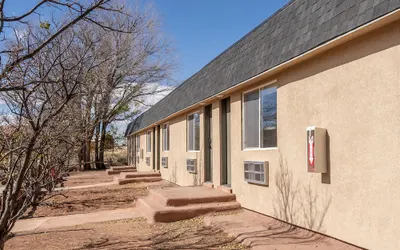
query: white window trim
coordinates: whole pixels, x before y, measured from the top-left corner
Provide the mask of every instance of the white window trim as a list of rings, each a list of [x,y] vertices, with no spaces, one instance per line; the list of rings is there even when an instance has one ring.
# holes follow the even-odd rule
[[[169,152],[170,150],[170,140],[168,142],[168,150],[164,150],[164,137],[162,133],[162,141],[163,152]],[[168,125],[168,130],[170,133],[170,123],[168,122],[164,123],[163,122],[162,128],[162,132],[163,134],[164,132],[164,125]],[[170,134],[169,137],[170,138]]]
[[[277,150],[279,146],[274,147],[270,147],[264,148],[260,147],[261,143],[260,137],[259,140],[259,147],[245,147],[245,135],[244,130],[245,126],[244,124],[245,120],[244,109],[244,98],[245,94],[252,92],[258,89],[259,95],[259,99],[261,90],[262,89],[266,87],[270,88],[275,87],[278,89],[276,84],[267,83],[262,85],[261,85],[245,91],[243,92],[242,93],[241,102],[242,100],[242,151],[254,151]],[[258,128],[259,134],[261,128],[261,124],[262,123],[258,122]],[[260,103],[262,102],[258,101],[259,107],[259,111],[261,110],[261,106]],[[278,146],[278,142],[277,140],[277,144]]]
[[[186,138],[186,148],[187,148],[187,152],[200,152],[200,149],[199,150],[189,150],[189,147],[188,146],[190,146],[188,145],[188,140],[189,138],[187,136],[188,136],[188,130],[189,129],[187,124],[188,124],[188,119],[190,115],[193,115],[193,114],[198,114],[200,119],[200,110],[199,110],[192,112],[191,113],[187,114],[187,116],[186,116],[186,128],[187,128],[186,135],[187,138]],[[195,136],[193,135],[193,144],[196,141],[194,140]],[[200,120],[200,124],[201,124],[201,120]],[[199,138],[199,140],[202,138]],[[199,144],[200,144],[200,141],[199,141]],[[200,148],[200,145],[199,145],[199,148]],[[194,131],[194,133],[196,132]],[[200,126],[201,127],[201,126]],[[200,129],[200,128],[199,128]],[[200,132],[200,131],[199,131]]]
[[[150,130],[149,129],[146,133],[146,153],[151,153],[152,151],[152,144],[151,146],[152,142],[152,131]],[[150,132],[150,151],[148,151],[148,135]]]
[[[135,144],[136,148],[136,152],[138,148],[139,150],[141,145],[139,144],[141,144],[140,141],[140,135],[136,135],[135,138],[136,141],[135,142],[136,146]]]

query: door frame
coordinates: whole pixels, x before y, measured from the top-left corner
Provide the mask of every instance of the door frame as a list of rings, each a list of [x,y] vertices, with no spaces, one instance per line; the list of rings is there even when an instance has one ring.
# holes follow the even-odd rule
[[[157,155],[156,153],[157,157],[156,156],[155,161],[157,158],[156,166],[156,170],[160,171],[160,161],[161,157],[160,146],[161,143],[160,138],[160,134],[161,128],[159,124],[157,127],[157,147],[156,145]]]
[[[213,162],[212,136],[212,104],[210,104],[204,107],[204,149],[205,147],[204,154],[204,181],[207,182],[213,182]]]
[[[230,97],[221,100],[220,104],[221,110],[220,114],[221,114],[220,132],[221,136],[221,185],[225,185],[230,186],[231,184],[231,164],[230,160],[231,156],[231,137],[230,133],[231,129],[231,107]]]

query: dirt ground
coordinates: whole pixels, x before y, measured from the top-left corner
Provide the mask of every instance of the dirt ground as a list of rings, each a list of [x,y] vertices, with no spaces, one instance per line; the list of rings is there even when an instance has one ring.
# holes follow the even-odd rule
[[[190,249],[250,249],[246,245],[255,249],[288,250],[294,249],[305,250],[311,249],[332,250],[354,250],[358,248],[325,236],[313,233],[256,213],[243,209],[230,212],[217,213],[179,222],[148,224],[146,220],[142,218],[96,223],[90,223],[69,227],[64,227],[42,231],[35,231],[18,233],[6,243],[6,249],[20,250],[27,249],[47,249],[51,250],[62,249]],[[176,186],[166,181],[159,182],[100,186],[93,188],[72,189],[68,191],[64,191],[63,196],[58,195],[46,201],[47,205],[40,206],[33,217],[56,216],[75,214],[83,214],[91,212],[111,210],[121,208],[133,207],[138,197],[148,195],[149,189]],[[107,176],[105,172],[93,171],[94,172],[75,173],[70,176],[65,186],[88,185],[112,181],[112,177]]]
[[[86,171],[84,172],[72,172],[68,178],[66,182],[64,182],[64,186],[67,187],[74,187],[79,186],[90,185],[99,183],[112,182],[114,177],[115,176],[109,175],[107,175],[105,171]]]
[[[74,189],[58,192],[59,194],[45,201],[36,211],[32,217],[62,216],[63,215],[85,213],[121,208],[125,208],[133,206],[138,197],[148,195],[149,189],[162,187],[175,186],[167,181],[158,181],[160,182],[146,183],[139,183],[123,185],[111,185],[80,189]],[[66,183],[67,187],[100,183],[110,179],[104,172],[96,171],[72,174]]]
[[[220,229],[205,225],[202,217],[192,219],[173,223],[158,223],[151,225],[141,218],[103,223],[96,223],[64,228],[60,228],[45,232],[20,233],[6,243],[6,249],[18,250],[47,249],[51,250],[64,249],[108,249],[112,250],[123,249],[219,249],[248,249],[244,246],[234,242],[234,238],[230,237]]]

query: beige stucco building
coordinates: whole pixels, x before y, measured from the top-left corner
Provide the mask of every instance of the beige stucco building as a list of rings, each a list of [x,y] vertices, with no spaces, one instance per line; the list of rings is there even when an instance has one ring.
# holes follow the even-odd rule
[[[300,15],[308,10],[308,1],[293,1],[230,48],[170,94],[175,100],[180,94],[184,99],[190,91],[201,91],[201,85],[209,92],[198,101],[183,105],[169,101],[171,105],[182,106],[162,111],[157,105],[132,122],[127,131],[130,165],[136,165],[139,171],[158,169],[163,178],[182,186],[201,185],[206,182],[216,188],[223,186],[231,189],[243,207],[313,230],[368,249],[400,249],[400,243],[400,119],[400,1],[393,7],[390,1],[381,1],[389,6],[379,15],[374,15],[339,32],[341,28],[332,21],[326,29],[333,31],[320,39],[318,33],[311,33],[309,40],[315,42],[296,51],[274,64],[261,65],[256,56],[237,66],[226,65],[228,72],[224,68],[210,69],[215,64],[220,65],[225,55],[231,60],[245,57],[246,50],[240,48],[252,46],[260,47],[275,46],[272,52],[255,51],[255,55],[264,53],[264,57],[277,56],[290,50],[291,43],[279,40],[269,44],[268,36],[273,36],[275,31],[265,27],[281,26],[275,19],[289,21],[293,12]],[[310,160],[309,143],[306,129],[310,126],[326,129],[326,145],[314,145],[326,153],[326,158],[320,156],[327,168],[326,173],[313,173],[308,171],[307,165]],[[257,65],[259,72],[247,70],[241,75],[241,81],[232,82],[228,87],[210,90],[211,82],[237,80],[235,72],[244,70],[242,65]],[[359,13],[363,3],[372,1],[350,1],[356,4]],[[262,43],[254,42],[263,32],[267,32]],[[307,45],[307,30],[299,37]],[[168,96],[161,103],[162,108],[168,104]],[[319,157],[320,152],[315,150],[315,158]],[[333,1],[319,1],[326,5]],[[317,15],[318,9],[308,15]],[[225,74],[233,76],[220,79]],[[326,23],[333,19],[324,18]]]

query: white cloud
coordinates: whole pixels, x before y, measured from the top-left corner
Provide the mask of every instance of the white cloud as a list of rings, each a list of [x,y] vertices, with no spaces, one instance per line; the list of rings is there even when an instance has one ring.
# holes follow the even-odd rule
[[[148,92],[155,92],[154,94],[148,95],[147,95],[140,100],[144,103],[139,105],[138,109],[141,110],[140,114],[144,112],[150,108],[176,88],[173,86],[168,86],[162,85],[158,83],[149,83],[151,84],[147,84],[146,88],[148,88]],[[118,135],[124,135],[126,129],[128,124],[133,120],[131,119],[127,119],[129,120],[114,122],[112,125],[116,127]]]

